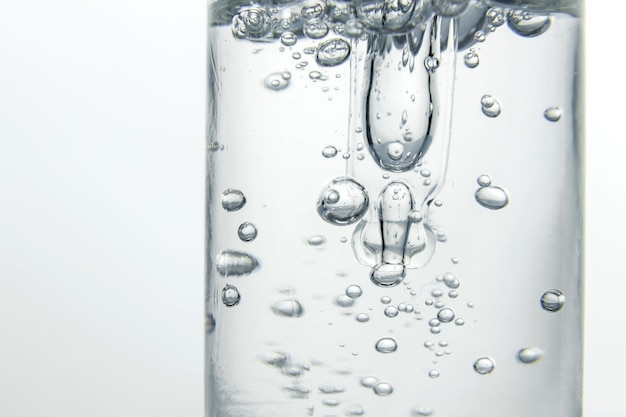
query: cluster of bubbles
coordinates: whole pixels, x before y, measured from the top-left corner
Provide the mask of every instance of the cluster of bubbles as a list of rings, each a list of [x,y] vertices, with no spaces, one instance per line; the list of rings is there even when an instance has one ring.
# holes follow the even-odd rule
[[[360,383],[363,387],[367,388],[371,388],[375,394],[381,396],[385,396],[389,395],[393,393],[393,386],[389,383],[384,381],[380,381],[377,377],[373,376],[365,376],[360,379]]]
[[[480,187],[475,193],[475,200],[483,207],[493,210],[498,210],[503,208],[509,204],[509,197],[507,192],[502,187],[495,185],[493,185],[490,176],[483,174],[478,177],[477,182]]]

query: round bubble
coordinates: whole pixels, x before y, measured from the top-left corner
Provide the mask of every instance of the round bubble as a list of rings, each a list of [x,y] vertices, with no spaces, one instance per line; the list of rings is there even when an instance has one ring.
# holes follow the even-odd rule
[[[246,199],[244,195],[241,191],[233,189],[228,189],[224,191],[221,197],[221,203],[223,208],[227,211],[235,211],[240,209],[246,204]]]
[[[263,38],[269,35],[272,29],[272,19],[267,11],[259,7],[252,6],[241,11],[233,17],[232,32],[235,37],[239,38],[258,39]]]
[[[465,54],[464,57],[464,61],[465,65],[469,68],[474,68],[478,66],[479,64],[479,57],[477,53],[471,50]]]
[[[383,287],[390,287],[395,286],[401,282],[404,278],[406,273],[404,265],[400,264],[386,264],[382,263],[373,268],[370,278],[372,282],[378,286]]]
[[[326,146],[322,151],[322,155],[326,158],[331,158],[337,155],[338,151],[334,146]]]
[[[371,388],[373,387],[378,383],[379,379],[373,376],[365,376],[360,379],[360,381],[361,385],[367,388]]]
[[[300,12],[303,18],[307,20],[319,18],[324,14],[325,10],[324,3],[316,1],[306,2],[303,6]]]
[[[396,351],[397,349],[397,343],[394,338],[389,337],[385,337],[378,340],[375,346],[375,348],[378,352],[385,353],[391,353]]]
[[[429,371],[429,377],[434,378],[436,378],[440,376],[440,372],[436,369],[433,369]]]
[[[323,236],[319,235],[315,235],[308,238],[307,243],[312,246],[318,246],[323,244],[326,242],[326,238]]]
[[[453,310],[450,308],[444,308],[439,311],[437,316],[438,318],[441,322],[446,323],[450,322],[455,318],[455,314]]]
[[[364,215],[368,208],[369,204],[369,198],[365,188],[353,179],[346,177],[340,177],[331,181],[321,192],[317,202],[317,211],[321,218],[329,223],[337,225],[348,225],[357,221]]]
[[[556,312],[562,309],[564,305],[565,301],[565,297],[562,292],[556,289],[550,289],[543,294],[541,298],[541,305],[543,309],[549,312]]]
[[[325,22],[315,19],[314,19],[307,22],[304,27],[303,31],[306,36],[312,39],[318,39],[322,38],[327,35],[329,31],[329,27]]]
[[[240,303],[240,294],[237,288],[231,285],[227,285],[222,289],[222,293],[221,295],[223,303],[228,307],[232,307]]]
[[[481,187],[486,187],[490,185],[491,185],[492,181],[490,177],[487,175],[483,174],[478,177],[477,182]]]
[[[356,285],[351,285],[346,288],[346,295],[351,298],[357,298],[361,296],[363,292],[360,286]]]
[[[346,61],[350,53],[350,46],[347,41],[340,38],[331,39],[320,44],[317,50],[316,61],[320,66],[334,66],[339,65]]]
[[[238,235],[241,240],[245,242],[250,242],[254,240],[257,236],[258,232],[256,226],[249,222],[244,222],[239,226],[238,231]]]
[[[292,46],[296,44],[297,40],[297,35],[292,32],[289,31],[282,33],[280,39],[282,44],[286,46]]]
[[[485,375],[491,373],[495,368],[495,364],[493,359],[489,357],[482,357],[475,361],[473,366],[475,371],[481,375]]]
[[[391,301],[391,297],[387,296],[382,296],[380,299],[381,303],[384,304],[389,304]]]
[[[358,313],[355,318],[358,322],[365,323],[363,322],[368,322],[370,318],[368,314],[364,313]]]
[[[494,27],[498,27],[504,24],[506,20],[506,18],[503,9],[495,7],[490,9],[489,9],[486,14],[490,24],[494,26]]]
[[[448,272],[448,273],[444,274],[443,279],[444,282],[447,287],[454,289],[458,288],[460,286],[460,282],[459,281],[454,274]]]

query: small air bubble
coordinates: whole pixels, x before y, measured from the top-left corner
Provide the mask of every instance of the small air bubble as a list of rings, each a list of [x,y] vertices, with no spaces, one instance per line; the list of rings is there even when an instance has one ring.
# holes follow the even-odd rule
[[[235,211],[240,209],[246,204],[246,199],[244,195],[241,191],[233,189],[228,189],[222,193],[221,201],[222,207],[227,211]]]
[[[557,312],[563,308],[565,301],[565,297],[562,292],[556,289],[550,289],[543,294],[541,298],[541,305],[543,309],[549,312]]]
[[[394,338],[389,337],[385,337],[380,339],[379,339],[375,345],[375,349],[379,352],[384,353],[391,353],[396,351],[398,346],[397,347],[397,343]]]
[[[391,301],[391,297],[387,296],[382,296],[380,299],[381,303],[384,304],[389,304]]]
[[[438,378],[440,376],[440,372],[438,370],[434,369],[433,369],[429,371],[429,377],[434,378]]]
[[[335,304],[341,307],[350,307],[354,305],[354,299],[344,294],[341,294],[335,298]]]
[[[360,379],[360,383],[363,387],[370,388],[374,387],[377,383],[378,383],[379,379],[373,376],[365,376]]]
[[[392,318],[397,316],[399,312],[397,308],[394,306],[389,306],[385,308],[384,312],[385,316]]]
[[[476,31],[474,35],[474,39],[478,42],[484,42],[486,38],[484,32],[480,31]]]
[[[455,320],[455,324],[458,326],[463,326],[465,324],[465,320],[461,318],[459,318]]]
[[[238,235],[241,240],[245,242],[251,242],[256,238],[258,233],[255,225],[249,222],[244,222],[239,226],[238,231]]]
[[[544,115],[545,119],[552,122],[556,122],[560,120],[561,116],[561,110],[557,107],[551,107],[547,109],[546,109],[544,113]]]
[[[351,298],[357,298],[361,296],[363,292],[360,286],[356,285],[351,285],[346,288],[346,295]]]
[[[478,185],[482,187],[486,187],[491,185],[492,181],[489,175],[483,174],[478,177],[477,180]]]
[[[226,285],[222,290],[222,295],[221,293],[223,303],[228,307],[232,307],[240,303],[240,294],[237,288],[231,285]]]
[[[476,372],[482,375],[486,375],[491,373],[495,369],[495,364],[492,358],[488,357],[481,357],[474,363],[473,367]]]
[[[522,363],[526,364],[530,364],[535,362],[539,360],[543,356],[543,352],[541,349],[534,347],[530,347],[526,348],[520,349],[517,355],[518,360]]]
[[[297,41],[297,36],[295,33],[287,31],[287,32],[282,33],[280,39],[282,44],[286,46],[293,46]]]
[[[326,146],[322,151],[322,155],[326,158],[331,158],[337,155],[338,151],[334,146]]]
[[[355,316],[357,321],[363,323],[368,322],[370,318],[368,314],[364,313],[360,313]]]
[[[469,68],[474,68],[478,66],[479,64],[479,56],[473,51],[471,50],[465,54],[464,57],[464,61],[465,65]]]
[[[271,307],[273,312],[278,315],[285,317],[299,317],[304,314],[304,310],[300,302],[294,299],[288,299],[275,302]]]
[[[312,246],[318,246],[323,244],[326,242],[326,238],[323,236],[319,235],[315,235],[308,238],[307,243]]]
[[[378,382],[373,388],[375,394],[381,396],[385,396],[389,395],[393,392],[393,388],[389,383],[385,382]]]
[[[446,323],[450,322],[454,319],[455,315],[454,311],[450,308],[444,308],[439,311],[437,316],[438,318],[441,322]]]
[[[285,89],[289,86],[289,79],[284,78],[281,72],[271,74],[266,77],[264,83],[267,88],[273,90],[277,91]]]

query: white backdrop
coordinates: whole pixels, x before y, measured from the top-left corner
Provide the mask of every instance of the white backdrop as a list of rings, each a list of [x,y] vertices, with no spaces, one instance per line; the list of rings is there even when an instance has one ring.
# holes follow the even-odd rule
[[[205,0],[0,0],[0,416],[13,417],[136,417],[201,417],[203,405],[203,216],[205,72]],[[621,98],[625,97],[621,44],[626,6],[621,0],[588,1],[587,82],[587,287],[585,417],[625,417],[626,403],[621,397],[626,381],[626,328],[623,310],[626,281],[623,264],[626,230],[626,166],[622,158],[626,151]]]

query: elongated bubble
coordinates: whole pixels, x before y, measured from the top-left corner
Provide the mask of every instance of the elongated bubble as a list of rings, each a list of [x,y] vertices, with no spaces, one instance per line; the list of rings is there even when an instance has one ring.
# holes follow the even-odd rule
[[[232,250],[224,250],[218,256],[216,262],[216,268],[219,273],[224,276],[241,276],[249,274],[258,268],[259,264],[256,258],[249,254],[244,252]]]

